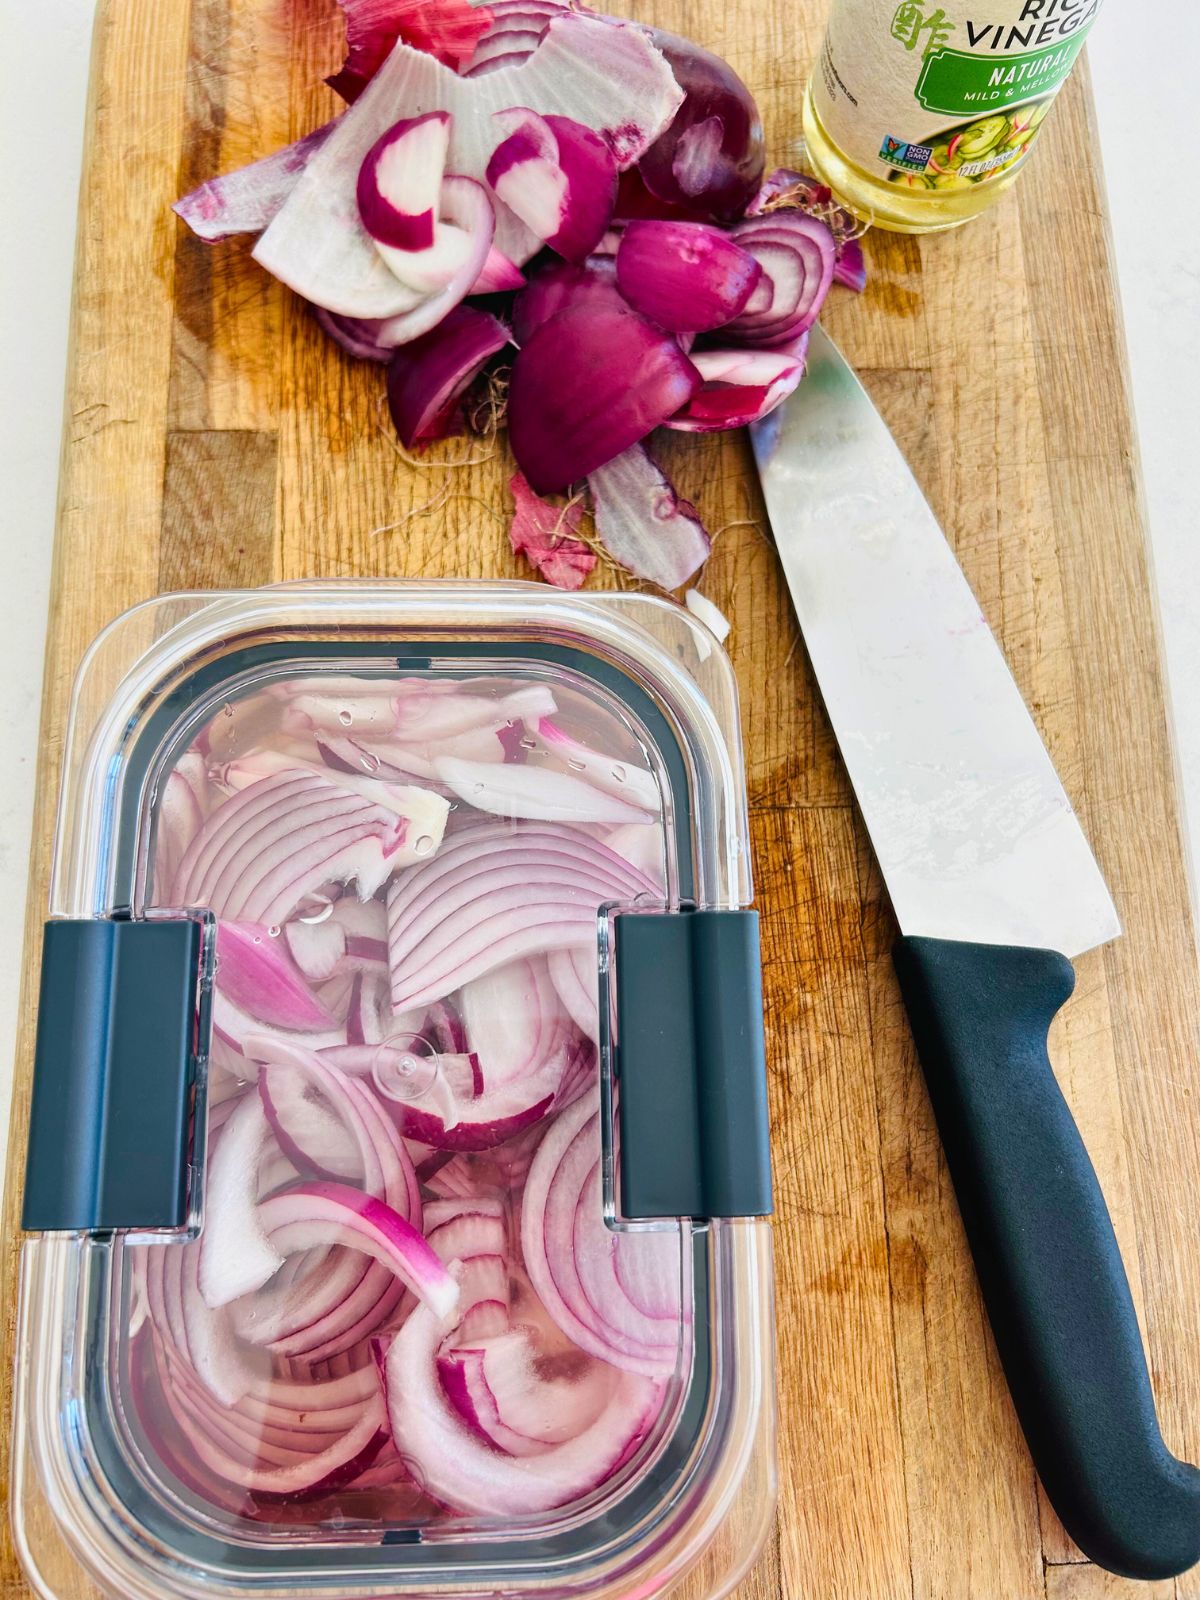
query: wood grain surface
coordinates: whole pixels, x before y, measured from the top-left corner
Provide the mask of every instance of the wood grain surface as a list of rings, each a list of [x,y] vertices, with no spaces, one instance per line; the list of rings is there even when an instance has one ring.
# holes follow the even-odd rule
[[[1138,1304],[1168,1443],[1200,1456],[1200,1097],[1196,1095],[1197,983],[1124,368],[1086,78],[1079,72],[1050,120],[1039,153],[1011,198],[958,233],[923,240],[871,235],[867,295],[833,294],[826,320],[882,408],[948,532],[1084,820],[1125,922],[1126,937],[1078,962],[1079,988],[1055,1030],[1055,1059],[1111,1203]],[[1081,1560],[1040,1495],[997,1364],[888,961],[894,925],[793,622],[742,439],[674,438],[667,466],[720,535],[700,587],[734,620],[730,646],[742,689],[766,975],[776,1184],[781,1502],[776,1535],[739,1600],[1197,1600],[1200,1575],[1148,1587],[1110,1578]],[[316,575],[513,575],[504,535],[505,451],[450,471],[461,441],[412,466],[397,453],[380,418],[381,373],[341,357],[293,298],[252,264],[244,241],[209,248],[190,237],[167,209],[179,192],[317,125],[335,108],[321,77],[339,62],[339,23],[326,0],[106,0],[98,24],[82,199],[21,1039],[5,1210],[3,1299],[10,1349],[37,963],[65,708],[81,650],[114,614],[163,588],[236,586]],[[775,159],[797,160],[802,88],[821,30],[822,0],[645,0],[642,18],[699,38],[729,58],[757,93]],[[3,1596],[27,1593],[9,1544],[0,1556]]]

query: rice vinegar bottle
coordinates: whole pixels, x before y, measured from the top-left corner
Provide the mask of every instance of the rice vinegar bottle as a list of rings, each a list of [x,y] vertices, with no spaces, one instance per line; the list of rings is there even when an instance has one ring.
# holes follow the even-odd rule
[[[1018,177],[1057,91],[1071,71],[1101,4],[1098,0],[833,0],[827,33],[805,97],[804,129],[811,167],[858,216],[887,230],[918,233],[957,226],[996,201]]]

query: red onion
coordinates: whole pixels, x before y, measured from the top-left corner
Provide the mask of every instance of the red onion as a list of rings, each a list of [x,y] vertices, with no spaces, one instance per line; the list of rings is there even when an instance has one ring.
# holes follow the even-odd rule
[[[852,213],[834,201],[831,190],[813,176],[781,167],[769,174],[748,208],[747,215],[754,216],[794,208],[807,212],[828,224],[836,243],[834,280],[857,292],[863,292],[866,284],[866,271],[860,236],[864,226]]]
[[[400,1011],[446,996],[469,981],[520,957],[595,941],[597,907],[606,902],[626,900],[653,889],[651,881],[596,841],[575,830],[550,824],[516,823],[471,828],[451,837],[437,857],[398,880],[388,899],[393,1006]]]
[[[445,112],[437,111],[399,120],[376,141],[364,159],[357,180],[357,204],[364,226],[377,242],[408,252],[428,251],[434,244],[439,202],[449,138],[450,116]]]
[[[808,337],[806,332],[800,336],[802,346],[800,355],[773,349],[715,349],[693,352],[691,358],[706,382],[667,426],[679,431],[706,432],[748,425],[766,416],[795,390],[805,371],[803,349]]]
[[[607,143],[590,128],[571,119],[553,115],[543,117],[524,107],[495,113],[495,119],[506,134],[489,159],[486,176],[498,199],[525,223],[529,230],[567,260],[582,261],[602,239],[614,211],[618,169]]]
[[[636,309],[665,330],[697,333],[720,327],[743,311],[763,272],[759,262],[728,235],[713,227],[693,223],[635,220],[625,227],[616,258],[617,281],[621,294]]]
[[[729,222],[741,216],[758,188],[764,168],[763,131],[757,107],[745,84],[724,60],[688,40],[652,28],[651,36],[666,58],[686,98],[670,125],[639,162],[639,172],[647,188],[658,198],[698,214]]]
[[[452,1328],[450,1319],[440,1319],[426,1306],[418,1306],[393,1341],[386,1361],[386,1384],[393,1437],[401,1454],[411,1460],[427,1492],[457,1509],[486,1516],[509,1517],[544,1512],[579,1498],[598,1486],[630,1455],[652,1426],[660,1405],[660,1390],[652,1381],[625,1373],[596,1421],[569,1441],[522,1459],[519,1467],[482,1440],[464,1423],[443,1393],[436,1370],[439,1345]]]
[[[483,677],[465,682],[346,674],[279,684],[239,705],[233,730],[208,728],[161,789],[154,873],[221,907],[203,1233],[196,1244],[131,1253],[132,1398],[149,1448],[205,1503],[245,1516],[354,1489],[370,1490],[392,1520],[493,1506],[537,1512],[589,1492],[627,1462],[655,1424],[684,1330],[679,1238],[611,1236],[603,1223],[599,1184],[596,930],[599,905],[660,891],[659,794],[650,774],[580,740],[547,686]],[[439,789],[458,795],[453,829],[439,847],[417,852],[410,828],[432,814],[440,840],[448,806]],[[482,806],[568,815],[576,821],[490,821]],[[340,878],[373,895],[403,857],[387,905],[339,893]]]
[[[835,258],[834,238],[825,223],[800,211],[784,210],[745,220],[733,229],[733,235],[761,264],[764,276],[741,315],[726,326],[723,336],[733,343],[777,348],[808,330],[815,322],[832,281]]]
[[[662,798],[656,777],[644,768],[627,762],[617,761],[568,734],[546,715],[538,720],[537,734],[540,745],[539,753],[584,776],[599,789],[626,802],[652,817],[661,813]],[[647,817],[623,819],[627,821],[646,821]]]
[[[651,820],[652,815],[612,792],[612,785],[596,786],[573,774],[522,765],[478,763],[446,756],[435,761],[437,775],[452,792],[475,809],[493,815],[532,820],[615,824]]]
[[[255,246],[254,259],[307,300],[345,317],[398,320],[386,337],[395,344],[427,330],[474,285],[493,246],[518,268],[537,250],[539,242],[516,216],[503,209],[493,238],[486,236],[485,215],[471,211],[465,198],[452,199],[452,186],[482,180],[497,141],[490,113],[515,104],[542,113],[557,113],[563,108],[602,138],[620,167],[633,163],[668,124],[683,96],[666,62],[641,28],[566,12],[552,23],[531,58],[509,73],[472,78],[457,76],[416,51],[396,48],[378,71],[372,92],[343,115]],[[397,110],[447,112],[452,119],[450,139],[441,202],[441,221],[459,225],[481,249],[472,271],[454,298],[431,294],[414,324],[412,264],[385,257],[359,220],[353,198],[364,156],[395,121]],[[488,213],[492,210],[486,192],[480,191]]]
[[[398,867],[424,858],[438,848],[447,810],[445,801],[424,791],[387,785],[373,786],[378,799],[366,799],[357,792],[314,771],[285,771],[252,784],[217,808],[188,849],[177,873],[173,890],[175,905],[205,905],[223,919],[277,924],[289,918],[306,896],[329,880],[356,881],[361,895],[368,898]]]
[[[553,951],[548,955],[548,969],[550,978],[566,1012],[589,1039],[597,1042],[599,1035],[597,962],[584,946]]]
[[[267,227],[292,192],[307,164],[336,126],[336,118],[293,143],[261,159],[221,177],[208,180],[173,204],[173,209],[197,236],[211,243],[241,233],[258,233]]]
[[[601,1206],[598,1095],[589,1095],[561,1114],[537,1150],[522,1201],[522,1249],[527,1270],[545,1308],[563,1332],[582,1349],[628,1371],[659,1377],[669,1374],[678,1362],[683,1309],[680,1293],[682,1277],[681,1236],[677,1233],[617,1233],[606,1227]]]
[[[493,247],[489,252],[479,275],[469,292],[473,295],[481,295],[515,291],[524,287],[526,280],[519,268],[502,252]]]
[[[457,1303],[459,1289],[419,1232],[387,1204],[345,1184],[324,1182],[302,1183],[262,1202],[259,1209],[260,1222],[272,1247],[283,1255],[336,1243],[364,1252],[395,1274],[440,1316],[448,1315]]]
[[[463,75],[469,77],[520,64],[531,56],[554,18],[562,15],[569,9],[561,0],[499,0],[489,8],[491,21],[487,31],[481,35],[470,59],[462,69]]]
[[[479,39],[490,28],[490,12],[482,6],[474,7],[465,0],[337,0],[345,15],[348,53],[343,67],[326,81],[347,101],[354,102],[400,40],[418,50],[432,55],[454,70],[469,60]]]
[[[282,1263],[283,1255],[270,1244],[257,1212],[257,1174],[271,1131],[260,1101],[252,1095],[239,1102],[212,1145],[205,1185],[205,1225],[199,1253],[199,1282],[205,1303],[215,1309],[265,1284]]]
[[[566,310],[601,311],[621,311],[628,308],[616,285],[615,269],[602,270],[593,262],[585,266],[559,262],[544,267],[533,276],[528,285],[517,297],[513,309],[513,332],[518,345],[525,345],[537,328],[558,312]]]
[[[247,1013],[272,1026],[299,1031],[321,1031],[336,1028],[336,1020],[309,987],[305,972],[297,965],[284,939],[265,925],[223,921],[218,925],[217,948],[218,973],[223,994]]]
[[[508,330],[496,318],[476,308],[461,305],[451,310],[435,328],[399,348],[390,360],[387,391],[392,418],[402,442],[410,448],[445,436],[452,423],[461,397],[489,358],[509,342]]]
[[[561,311],[535,330],[513,364],[508,407],[509,436],[514,455],[534,490],[541,493],[562,489],[618,456],[685,405],[700,384],[699,375],[674,340],[631,311],[599,310],[589,314]]]
[[[635,574],[671,591],[679,587],[703,564],[711,550],[711,540],[693,505],[681,499],[665,475],[640,444],[635,444],[609,463],[588,472],[588,484],[594,501],[596,536],[615,559]]]
[[[438,1357],[438,1374],[444,1390],[464,1421],[496,1448],[516,1457],[536,1456],[551,1445],[562,1445],[597,1422],[620,1381],[616,1371],[604,1362],[573,1360],[560,1377],[543,1376],[528,1330],[518,1329],[489,1338],[461,1341]]]

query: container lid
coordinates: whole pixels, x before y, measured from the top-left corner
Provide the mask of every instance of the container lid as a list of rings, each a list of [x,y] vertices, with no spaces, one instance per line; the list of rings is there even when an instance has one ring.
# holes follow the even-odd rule
[[[762,1385],[762,1216],[769,1208],[756,922],[738,903],[744,849],[734,743],[663,649],[594,599],[575,619],[514,623],[503,585],[432,605],[419,588],[385,587],[376,627],[332,588],[315,628],[295,628],[316,597],[281,594],[273,634],[258,615],[212,639],[212,600],[140,657],[92,732],[67,813],[101,851],[58,868],[102,898],[48,924],[24,1225],[35,1231],[24,1316],[53,1320],[53,1350],[25,1351],[26,1414],[48,1416],[78,1386],[84,1422],[73,1444],[52,1423],[26,1437],[40,1482],[74,1480],[56,1514],[75,1557],[113,1593],[477,1593],[481,1577],[519,1594],[560,1568],[562,1593],[619,1593],[616,1576],[658,1563],[663,1593],[694,1538],[698,1506],[739,1492],[764,1423],[743,1392]],[[590,615],[625,637],[623,659],[578,625]]]

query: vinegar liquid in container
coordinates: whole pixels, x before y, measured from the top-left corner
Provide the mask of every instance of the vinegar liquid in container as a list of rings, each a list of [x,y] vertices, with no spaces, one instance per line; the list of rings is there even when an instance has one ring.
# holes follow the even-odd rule
[[[1023,169],[1055,97],[1073,67],[1100,6],[1100,0],[854,0],[834,0],[828,28],[804,101],[804,131],[810,166],[849,208],[867,222],[892,231],[920,233],[957,226],[983,211],[1011,187]]]
[[[118,619],[87,656],[73,702],[43,967],[25,1196],[12,1512],[20,1560],[42,1596],[100,1593],[116,1600],[242,1600],[250,1593],[348,1600],[526,1594],[594,1600],[727,1594],[756,1556],[771,1520],[775,1476],[768,1159],[761,989],[734,678],[727,658],[686,611],[643,596],[565,596],[541,585],[359,583],[161,598]]]

